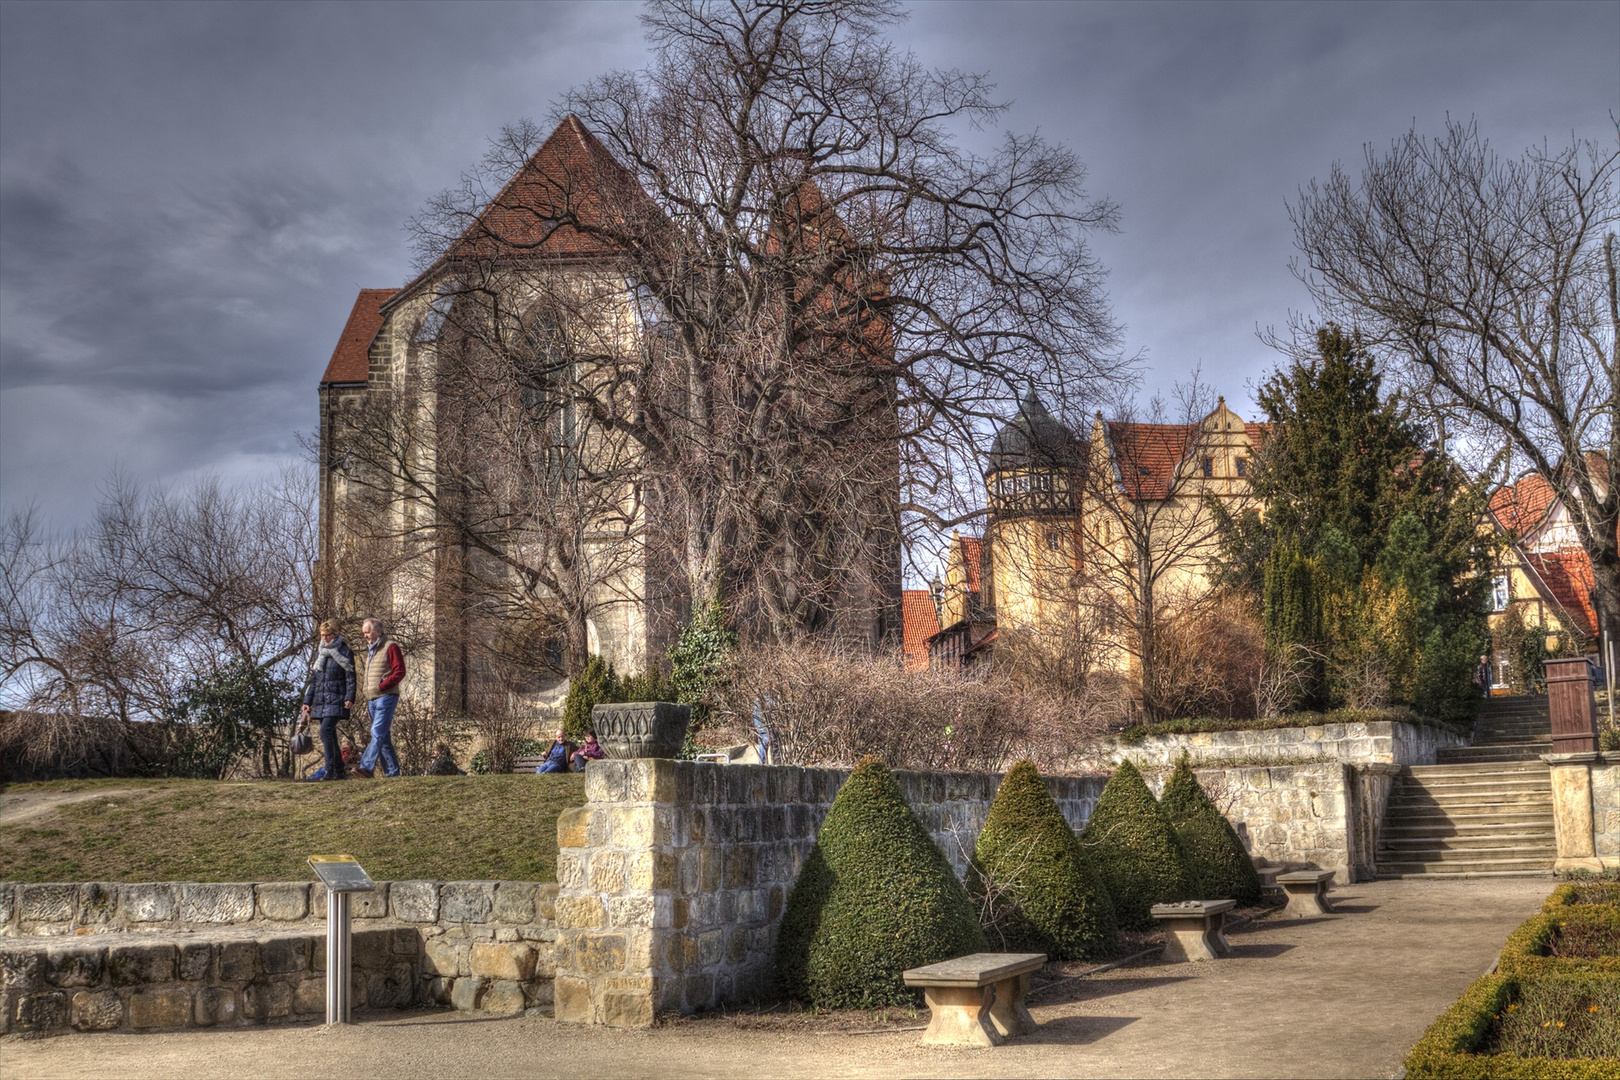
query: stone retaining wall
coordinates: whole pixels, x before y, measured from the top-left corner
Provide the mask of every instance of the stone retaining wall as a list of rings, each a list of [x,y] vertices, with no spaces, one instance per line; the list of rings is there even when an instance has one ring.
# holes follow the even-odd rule
[[[304,883],[0,884],[0,1033],[118,1030],[252,1023],[324,1013],[326,891]],[[378,883],[377,891],[352,895],[355,1006],[393,1008],[432,1004],[505,1013],[551,1004],[555,934],[555,883],[402,881]]]
[[[1116,738],[1106,741],[1102,762],[1113,763],[1127,759],[1140,768],[1173,766],[1185,750],[1194,766],[1336,761],[1357,764],[1434,765],[1438,747],[1466,745],[1466,738],[1435,726],[1392,721],[1370,721],[1301,727],[1150,736],[1133,743]]]
[[[1591,797],[1593,810],[1594,854],[1606,869],[1620,869],[1620,754],[1609,752],[1601,755],[1591,768]]]
[[[769,990],[776,930],[789,892],[847,770],[644,761],[592,761],[586,772],[587,804],[559,816],[556,1009],[558,1020],[645,1027],[661,1011],[686,1012],[763,995]],[[898,772],[894,774],[914,811],[961,874],[999,783],[999,775]],[[1104,777],[1048,777],[1046,783],[1073,827],[1082,826],[1103,786]]]

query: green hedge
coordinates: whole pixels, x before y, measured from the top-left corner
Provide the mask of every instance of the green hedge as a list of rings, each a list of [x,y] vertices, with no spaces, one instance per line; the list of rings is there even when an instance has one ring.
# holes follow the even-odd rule
[[[988,949],[975,908],[952,868],[913,813],[889,771],[878,758],[863,759],[839,791],[789,897],[779,933],[775,959],[778,987],[785,995],[833,1009],[916,1003],[920,996],[902,983],[903,970]]]
[[[1534,916],[1521,925],[1508,938],[1500,955],[1499,972],[1505,975],[1516,975],[1532,978],[1550,975],[1580,972],[1607,973],[1620,976],[1620,956],[1610,955],[1588,958],[1547,955],[1549,948],[1565,928],[1572,925],[1620,934],[1620,909],[1609,905],[1564,906],[1552,912]]]
[[[1080,843],[1030,761],[1017,763],[1001,782],[976,844],[966,884],[977,901],[991,947],[1018,952],[1041,952],[1060,960],[1091,959],[1114,954],[1118,939],[1115,915],[1108,892],[1085,863]]]
[[[1106,785],[1088,821],[1082,840],[1087,860],[1111,897],[1120,928],[1135,930],[1155,929],[1150,910],[1152,904],[1196,898],[1180,841],[1168,818],[1133,765],[1123,761]]]
[[[1544,903],[1542,911],[1550,913],[1570,907],[1599,904],[1620,905],[1620,882],[1605,882],[1599,881],[1581,882],[1577,881],[1563,884],[1557,887]]]
[[[1199,899],[1234,899],[1241,905],[1257,905],[1261,898],[1261,884],[1251,858],[1233,827],[1202,788],[1191,768],[1188,756],[1184,753],[1166,784],[1159,803],[1172,824],[1183,849],[1191,878]]]
[[[1502,1013],[1520,997],[1523,987],[1520,977],[1490,974],[1474,982],[1453,1005],[1436,1019],[1409,1053],[1404,1063],[1408,1080],[1601,1080],[1611,1080],[1620,1074],[1620,1058],[1567,1058],[1531,1057],[1480,1052]],[[1613,980],[1588,976],[1606,992]]]

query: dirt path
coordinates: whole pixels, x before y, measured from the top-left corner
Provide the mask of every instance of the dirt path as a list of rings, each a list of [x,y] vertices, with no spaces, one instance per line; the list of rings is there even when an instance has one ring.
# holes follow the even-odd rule
[[[354,1028],[330,1031],[314,1026],[193,1031],[152,1035],[76,1035],[37,1041],[7,1040],[0,1050],[0,1076],[10,1078],[153,1077],[466,1077],[725,1077],[730,1078],[943,1076],[1390,1077],[1427,1024],[1490,964],[1510,929],[1537,910],[1552,883],[1545,879],[1488,879],[1464,882],[1388,881],[1340,889],[1340,914],[1322,919],[1257,922],[1232,935],[1234,958],[1197,965],[1149,965],[1111,971],[1072,984],[1032,1003],[1040,1032],[992,1051],[932,1049],[917,1046],[915,1032],[854,1036],[749,1031],[727,1017],[699,1018],[656,1030],[630,1032],[558,1024],[545,1018],[489,1019],[466,1013],[371,1014]]]
[[[45,791],[10,792],[0,793],[0,825],[16,825],[44,815],[63,805],[97,799],[113,799],[120,796],[140,793],[141,789],[96,787],[92,789],[69,792]]]

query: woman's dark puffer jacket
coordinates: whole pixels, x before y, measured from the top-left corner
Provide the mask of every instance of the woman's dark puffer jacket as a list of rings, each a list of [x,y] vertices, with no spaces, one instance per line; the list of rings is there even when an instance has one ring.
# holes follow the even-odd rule
[[[342,638],[338,636],[330,649],[347,660],[347,668],[329,656],[320,658],[319,666],[312,671],[310,681],[303,695],[303,703],[310,706],[311,716],[317,718],[345,715],[344,702],[354,702],[357,687],[353,654]]]

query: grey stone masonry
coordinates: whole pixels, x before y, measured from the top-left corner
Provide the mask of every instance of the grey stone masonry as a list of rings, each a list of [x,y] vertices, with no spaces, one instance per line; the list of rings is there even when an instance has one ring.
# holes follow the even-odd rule
[[[0,942],[0,1034],[47,1034],[69,1031],[134,1030],[270,1022],[325,1013],[325,889],[306,882],[263,883],[31,884],[0,883],[0,904],[6,935]],[[354,1004],[385,1009],[437,1005],[509,1014],[551,1005],[555,960],[556,883],[407,881],[380,884],[375,893],[353,895]]]
[[[688,1012],[768,992],[776,931],[790,890],[847,770],[712,764],[646,759],[591,762],[586,771],[587,806],[564,812],[558,819],[557,975],[554,986],[557,1019],[631,1027],[649,1025],[660,1011]],[[894,773],[911,807],[961,874],[1000,781],[1000,775],[901,772]],[[1072,827],[1082,826],[1105,782],[1103,777],[1048,777],[1045,781]]]
[[[1353,764],[1434,765],[1439,748],[1466,745],[1466,738],[1434,725],[1389,721],[1369,721],[1288,728],[1157,735],[1130,742],[1117,737],[1104,741],[1097,766],[1104,769],[1124,759],[1144,768],[1172,766],[1186,751],[1195,767],[1202,766],[1339,762]]]

